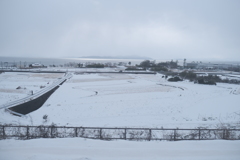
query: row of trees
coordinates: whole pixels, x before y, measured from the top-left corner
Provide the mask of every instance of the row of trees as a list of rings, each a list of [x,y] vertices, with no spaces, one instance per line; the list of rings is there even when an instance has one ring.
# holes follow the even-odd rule
[[[92,64],[86,65],[86,68],[104,68],[104,64],[96,63],[97,64]]]
[[[172,59],[170,62],[164,62],[156,63],[155,61],[145,60],[142,62],[141,62],[139,66],[142,67],[146,68],[159,67],[173,68],[177,68],[178,66],[178,61],[175,61],[175,63]]]
[[[221,79],[219,76],[215,75],[200,76],[196,76],[198,75],[190,71],[184,71],[180,73],[179,76],[180,77],[183,79],[187,79],[191,81],[194,81],[201,84],[215,84],[220,82],[221,83],[225,83],[240,84],[240,81],[235,79]]]
[[[144,69],[148,69],[152,71],[168,71],[168,69],[172,69],[180,67],[178,65],[178,61],[176,61],[174,62],[173,60],[168,62],[164,62],[156,63],[156,61],[145,60],[143,61],[138,65],[136,65],[136,67],[140,67]]]

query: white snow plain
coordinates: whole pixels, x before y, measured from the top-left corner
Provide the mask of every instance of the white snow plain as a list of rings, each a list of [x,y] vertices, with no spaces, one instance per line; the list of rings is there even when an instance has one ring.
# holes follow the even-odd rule
[[[218,83],[216,86],[195,84],[187,81],[179,82],[169,82],[163,78],[161,74],[154,75],[132,74],[110,74],[102,73],[100,74],[84,74],[74,75],[71,79],[66,82],[55,92],[50,97],[41,108],[29,114],[25,117],[17,117],[0,110],[1,115],[0,120],[1,123],[7,123],[31,125],[49,125],[53,123],[60,126],[80,126],[103,127],[131,127],[186,128],[194,128],[201,127],[216,128],[217,125],[224,124],[238,125],[240,120],[240,97],[240,85]],[[48,122],[43,122],[43,115],[48,115]]]
[[[3,160],[70,160],[240,160],[240,141],[227,141],[223,140],[201,141],[177,141],[173,142],[165,141],[120,141],[122,140],[114,141],[106,141],[77,138],[65,138],[61,139],[57,138],[58,139],[48,139],[18,140],[0,140],[0,159]]]
[[[1,102],[0,100],[0,105],[6,104],[7,103],[16,100],[26,97],[32,93],[32,90],[34,94],[35,93],[39,91],[45,87],[52,84],[58,78],[60,78],[65,74],[61,73],[57,73],[53,74],[47,73],[36,73],[16,72],[5,72],[0,74],[0,96]]]
[[[41,108],[23,117],[14,116],[0,109],[0,124],[47,125],[53,124],[64,126],[122,127],[136,127],[191,128],[204,127],[215,128],[221,125],[230,125],[239,128],[240,116],[240,86],[238,85],[219,83],[215,86],[195,84],[187,81],[179,82],[169,82],[163,78],[161,74],[153,75],[125,74],[83,74],[75,75],[54,92]],[[13,139],[0,141],[0,159],[23,160],[38,160],[42,159],[51,160],[108,160],[112,159],[137,160],[146,159],[157,160],[161,159],[166,160],[204,160],[240,160],[240,141],[227,141],[223,140],[203,141],[180,141],[174,142],[164,141],[138,142],[117,140],[119,141],[105,141],[76,138],[66,138],[58,139],[35,139],[22,141]],[[27,82],[24,80],[17,80],[12,89],[25,83],[27,87],[32,87],[46,84],[49,81],[44,78]],[[13,82],[9,80],[0,82],[3,89],[2,84],[9,87]],[[0,92],[0,96],[6,95],[10,97],[16,93],[9,92]],[[43,116],[48,114],[48,122],[43,122]],[[15,74],[11,73],[13,77],[9,79],[14,79]],[[1,104],[6,101],[1,99]],[[58,75],[55,80],[60,76]]]

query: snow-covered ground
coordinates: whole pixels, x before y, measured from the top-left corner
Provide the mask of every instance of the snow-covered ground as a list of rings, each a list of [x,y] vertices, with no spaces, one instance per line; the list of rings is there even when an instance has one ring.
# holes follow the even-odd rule
[[[31,113],[24,117],[18,117],[10,114],[2,109],[0,111],[0,123],[3,124],[48,125],[54,123],[58,125],[77,126],[114,127],[141,127],[188,128],[205,127],[214,128],[222,124],[239,127],[240,117],[240,85],[224,84],[219,83],[215,86],[194,84],[195,83],[185,81],[181,82],[169,82],[163,78],[161,74],[153,75],[125,74],[101,74],[81,74],[75,75],[58,89],[51,96],[41,108]],[[128,160],[143,160],[147,159],[180,160],[240,160],[240,141],[227,141],[223,140],[203,141],[179,141],[175,142],[165,141],[124,141],[120,140],[116,141],[104,141],[79,138],[66,138],[58,139],[35,139],[22,141],[13,139],[0,141],[0,159],[23,160],[38,160],[42,159],[51,160],[113,160],[121,159]],[[41,85],[46,85],[53,82],[64,74],[17,73],[5,73],[0,75],[0,95],[1,97],[0,104],[27,96],[29,90],[39,91]],[[43,122],[43,116],[48,114],[48,122]],[[27,90],[26,92],[24,89],[16,90],[19,85]]]
[[[0,74],[0,105],[2,105],[15,100],[26,97],[32,93],[32,90],[34,94],[35,93],[46,87],[50,85],[59,78],[60,78],[65,74],[59,73],[52,74],[50,73],[36,73],[16,72],[5,72]]]
[[[38,139],[22,141],[16,140],[4,140],[0,141],[0,159],[3,160],[69,160],[240,160],[240,141],[226,141],[222,140],[206,141],[179,141],[175,142],[153,141],[149,142],[145,141],[138,142],[134,141],[105,141],[76,138],[69,139],[67,138],[62,139]]]
[[[29,95],[31,95],[32,91],[35,93],[39,91],[45,87],[52,84],[53,82],[57,80],[57,78],[61,78],[64,74],[60,73],[50,74],[52,73],[36,73],[16,72],[6,72],[0,74],[0,96],[1,102],[0,100],[0,105],[16,100],[26,97]]]
[[[153,75],[125,74],[105,74],[83,74],[75,75],[61,86],[46,102],[40,109],[31,113],[25,117],[15,117],[1,110],[0,123],[8,123],[32,125],[49,125],[53,123],[64,126],[82,126],[105,127],[144,127],[185,128],[207,127],[212,128],[225,123],[235,126],[239,124],[240,120],[240,109],[239,105],[240,101],[240,85],[218,83],[217,86],[195,84],[187,81],[179,82],[169,82],[163,78],[161,74]],[[48,114],[48,122],[43,123],[43,116]]]
[[[225,79],[234,80],[240,80],[240,75],[228,74],[227,74],[223,76],[222,75],[218,75],[221,79]]]

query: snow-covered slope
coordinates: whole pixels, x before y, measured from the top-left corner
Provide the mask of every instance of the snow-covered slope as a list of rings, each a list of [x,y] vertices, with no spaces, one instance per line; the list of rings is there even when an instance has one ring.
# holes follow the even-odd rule
[[[35,93],[46,87],[50,85],[59,78],[63,76],[65,74],[59,73],[53,73],[55,74],[47,73],[37,73],[17,72],[5,72],[0,74],[0,105],[6,104],[6,103],[26,97],[32,93],[32,90],[34,94]]]

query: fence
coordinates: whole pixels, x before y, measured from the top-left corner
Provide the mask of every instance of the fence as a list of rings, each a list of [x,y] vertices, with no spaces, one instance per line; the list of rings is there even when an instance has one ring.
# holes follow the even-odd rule
[[[186,140],[213,140],[217,139],[234,140],[240,140],[240,129],[205,129],[201,128],[195,129],[174,129],[152,128],[109,128],[87,127],[69,127],[53,126],[55,125],[49,126],[22,126],[0,125],[0,139],[6,139],[10,138],[21,139],[49,138],[60,138],[75,137],[79,137],[93,139],[112,140],[116,139],[129,140],[145,140],[149,141],[154,140],[167,140],[171,141]]]

